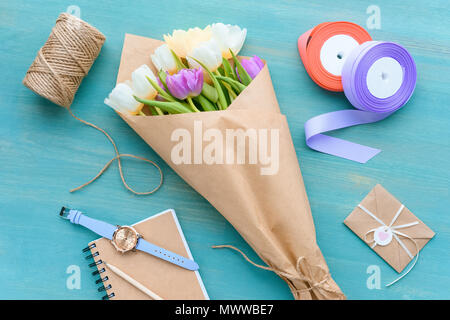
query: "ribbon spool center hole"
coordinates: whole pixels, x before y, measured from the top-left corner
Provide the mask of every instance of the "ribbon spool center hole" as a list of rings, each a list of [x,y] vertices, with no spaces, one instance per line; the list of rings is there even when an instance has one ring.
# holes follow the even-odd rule
[[[344,56],[344,52],[340,51],[342,52],[338,52],[337,54],[337,58],[341,60],[341,58],[342,60]]]
[[[384,72],[381,72],[381,79],[385,81],[389,80],[388,79],[388,73]]]

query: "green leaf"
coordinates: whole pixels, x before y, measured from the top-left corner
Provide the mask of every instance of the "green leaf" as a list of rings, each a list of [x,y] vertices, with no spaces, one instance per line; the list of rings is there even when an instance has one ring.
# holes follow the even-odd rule
[[[215,103],[218,99],[218,94],[215,88],[207,83],[205,82],[203,83],[202,94],[211,101]]]
[[[233,60],[236,66],[239,76],[240,79],[242,83],[243,84],[247,86],[252,80],[252,79],[245,69],[244,69],[242,65],[236,57],[230,48],[231,55],[232,53]]]
[[[198,60],[194,58],[191,59],[193,59],[198,63],[199,63],[202,68],[206,71],[212,80],[215,88],[218,94],[218,103],[221,108],[222,109],[226,109],[226,108],[228,105],[224,94],[219,82],[218,81],[211,71],[201,62]]]
[[[158,73],[158,77],[159,79],[163,85],[166,92],[169,92],[166,82],[167,75],[166,72],[165,72],[161,69]]]
[[[153,106],[148,106],[150,111],[153,116],[154,116],[158,115],[158,112],[157,112],[155,107]]]
[[[231,79],[237,80],[236,74],[235,74],[234,70],[227,59],[223,58],[222,61],[225,73],[225,76],[228,77],[233,78]]]
[[[178,72],[179,71],[182,69],[187,69],[187,66],[185,65],[184,64],[181,60],[173,50],[170,50],[176,62]]]
[[[221,82],[220,83],[220,84],[224,93],[226,101],[227,101],[227,105],[230,105],[232,101],[231,98],[230,94],[226,87],[225,83]],[[232,88],[228,89],[231,90],[231,89]]]
[[[227,77],[217,76],[217,79],[225,82],[229,84],[235,90],[239,93],[240,93],[247,87],[241,83],[240,82]]]
[[[191,97],[188,97],[186,98],[192,111],[196,112],[200,112],[200,110],[198,110],[197,106],[196,106]]]
[[[156,107],[171,114],[187,113],[191,113],[193,111],[178,102],[164,102],[153,100],[142,99],[138,97],[134,96],[135,99],[140,102],[147,105]]]
[[[156,111],[158,115],[164,115],[164,113],[160,108],[156,107],[153,108],[156,110]]]
[[[176,98],[172,96],[161,88],[158,84],[147,76],[147,79],[157,92],[166,100],[172,102],[176,102]]]
[[[195,98],[193,99],[201,105],[204,111],[215,111],[217,110],[215,106],[211,101],[201,94]]]

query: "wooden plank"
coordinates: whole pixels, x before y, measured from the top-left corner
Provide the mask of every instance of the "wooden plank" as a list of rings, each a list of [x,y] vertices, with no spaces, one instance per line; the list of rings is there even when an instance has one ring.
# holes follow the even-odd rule
[[[210,249],[213,244],[232,244],[244,250],[257,261],[257,257],[234,230],[208,203],[177,176],[158,157],[102,100],[114,85],[125,32],[158,38],[174,29],[205,25],[217,21],[240,25],[249,29],[243,55],[257,54],[267,60],[282,111],[287,116],[307,188],[317,229],[318,240],[335,279],[350,299],[448,299],[450,257],[448,253],[450,230],[447,214],[449,206],[449,126],[448,89],[450,85],[450,13],[447,1],[410,1],[407,6],[403,2],[377,1],[381,11],[381,30],[369,30],[374,39],[396,41],[408,48],[416,60],[418,71],[417,89],[407,106],[383,122],[340,131],[334,135],[383,149],[382,153],[364,165],[308,150],[304,142],[303,125],[307,119],[322,113],[351,107],[343,95],[323,91],[310,80],[299,60],[295,41],[301,33],[323,21],[348,20],[366,26],[368,3],[354,0],[337,3],[333,1],[228,1],[212,0],[207,2],[191,1],[138,1],[117,3],[79,0],[75,3],[81,10],[81,17],[98,28],[108,37],[99,58],[80,88],[72,109],[77,115],[109,130],[122,151],[153,159],[161,165],[166,177],[163,188],[154,195],[145,198],[132,195],[121,186],[117,169],[113,166],[98,182],[73,195],[67,191],[91,178],[113,155],[112,147],[101,134],[75,121],[65,111],[30,92],[21,82],[38,49],[43,45],[59,13],[68,8],[59,1],[50,0],[45,3],[17,0],[0,2],[0,59],[3,63],[0,91],[0,285],[0,298],[96,299],[100,297],[81,251],[85,244],[97,237],[88,231],[60,220],[57,216],[61,204],[83,209],[99,218],[118,224],[128,224],[168,208],[175,208],[194,256],[199,263],[206,287],[212,299],[290,299],[291,295],[285,283],[272,273],[254,268],[233,252]],[[342,224],[343,220],[376,183],[382,183],[438,234],[423,250],[418,264],[409,276],[393,287],[370,291],[366,285],[368,265],[380,266],[382,284],[396,277],[395,272]],[[142,191],[159,182],[157,172],[138,162],[125,159],[126,174],[131,184]],[[68,290],[66,270],[72,264],[81,268],[81,289]]]

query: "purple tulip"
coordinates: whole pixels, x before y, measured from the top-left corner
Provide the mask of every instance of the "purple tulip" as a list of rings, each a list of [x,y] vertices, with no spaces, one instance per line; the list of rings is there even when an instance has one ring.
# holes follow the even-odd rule
[[[168,75],[166,79],[166,83],[167,87],[172,95],[177,98],[183,100],[189,97],[193,97],[197,96],[201,93],[203,85],[203,73],[201,68],[196,69],[183,69],[177,73],[173,75]]]
[[[256,55],[249,59],[242,59],[241,64],[253,80],[255,78],[264,66],[264,65],[263,61]]]

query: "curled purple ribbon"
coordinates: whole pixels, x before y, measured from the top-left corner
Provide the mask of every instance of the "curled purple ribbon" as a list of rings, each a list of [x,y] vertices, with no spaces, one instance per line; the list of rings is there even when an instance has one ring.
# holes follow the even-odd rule
[[[376,122],[384,119],[405,105],[410,98],[415,88],[417,73],[414,60],[407,50],[400,45],[390,42],[368,41],[351,51],[344,64],[341,74],[344,92],[348,100],[357,110],[345,110],[327,113],[312,118],[305,123],[305,130],[306,142],[309,147],[315,150],[362,163],[366,162],[380,152],[381,150],[362,145],[345,140],[328,136],[322,133],[357,125]],[[402,77],[401,83],[396,91],[385,97],[383,92],[375,88],[379,96],[373,95],[374,88],[369,88],[370,82],[368,76],[369,71],[372,76],[376,71],[370,68],[376,63],[386,60],[390,62],[395,60],[399,66]],[[386,70],[386,74],[382,73],[380,77],[386,77],[386,87],[390,86],[388,75],[391,70]]]

